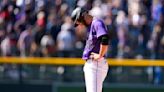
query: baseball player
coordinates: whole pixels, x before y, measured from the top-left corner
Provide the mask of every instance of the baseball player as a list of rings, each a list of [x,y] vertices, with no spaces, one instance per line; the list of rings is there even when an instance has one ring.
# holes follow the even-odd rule
[[[84,72],[85,79],[86,91],[87,92],[102,92],[103,82],[107,74],[108,68],[108,64],[105,58],[105,55],[108,49],[108,39],[109,39],[107,31],[105,25],[102,20],[94,18],[94,17],[89,14],[87,10],[86,10],[82,8],[78,7],[74,10],[73,11],[71,16],[74,23],[75,27],[77,26],[84,25],[87,27],[87,34],[86,45],[83,54],[82,58],[86,61],[86,62],[83,68]]]

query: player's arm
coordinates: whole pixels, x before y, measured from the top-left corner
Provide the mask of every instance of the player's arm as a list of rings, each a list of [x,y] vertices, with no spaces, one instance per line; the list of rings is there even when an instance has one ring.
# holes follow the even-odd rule
[[[100,40],[101,44],[100,45],[100,49],[99,54],[93,53],[90,54],[93,55],[93,59],[96,60],[100,59],[100,58],[104,57],[104,56],[106,53],[108,49],[108,43],[109,39],[108,35],[103,35],[98,38]]]
[[[103,57],[106,53],[108,49],[108,43],[109,39],[108,35],[103,35],[102,37],[101,35],[99,39],[101,40],[100,49],[99,53],[100,57]]]

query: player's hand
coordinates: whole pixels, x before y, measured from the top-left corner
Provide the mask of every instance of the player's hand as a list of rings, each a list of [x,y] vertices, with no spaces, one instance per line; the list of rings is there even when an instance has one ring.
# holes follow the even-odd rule
[[[99,61],[97,60],[101,58],[101,56],[99,54],[95,53],[92,52],[90,58],[94,60],[95,61]]]

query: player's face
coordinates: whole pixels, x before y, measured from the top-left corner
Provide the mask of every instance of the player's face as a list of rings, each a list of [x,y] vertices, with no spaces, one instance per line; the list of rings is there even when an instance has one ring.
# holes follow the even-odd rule
[[[84,23],[83,23],[87,28],[91,23],[92,22],[91,15],[90,17],[87,13],[84,17]]]
[[[80,25],[81,23],[78,21],[76,21],[75,26],[76,27]]]
[[[75,27],[76,27],[80,25],[81,24],[77,21],[76,20]]]
[[[88,27],[89,26],[91,22],[89,17],[85,16],[80,18],[82,19],[80,21],[80,19],[76,21],[75,26],[76,27],[80,25],[82,25],[86,27]]]

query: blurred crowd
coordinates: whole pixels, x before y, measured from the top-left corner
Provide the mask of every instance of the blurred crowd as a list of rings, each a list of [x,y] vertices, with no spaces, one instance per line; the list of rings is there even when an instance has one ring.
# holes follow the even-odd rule
[[[73,24],[70,17],[71,13],[74,8],[79,6],[88,9],[90,14],[96,17],[103,19],[106,25],[109,32],[110,39],[108,57],[117,58],[139,58],[164,59],[164,0],[0,0],[0,56],[16,56],[27,57],[31,56],[36,57],[81,57],[82,52],[85,45],[85,27],[79,27],[75,29],[72,24]]]

